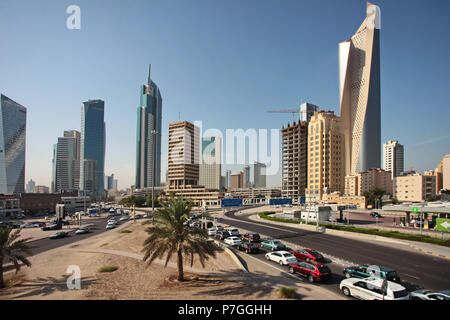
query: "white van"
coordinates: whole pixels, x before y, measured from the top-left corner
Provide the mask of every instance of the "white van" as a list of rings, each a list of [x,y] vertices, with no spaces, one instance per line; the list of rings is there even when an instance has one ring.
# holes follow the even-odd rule
[[[224,230],[229,232],[231,236],[239,236],[239,234],[240,234],[238,229],[233,227],[228,227],[230,228],[224,228],[226,229]]]

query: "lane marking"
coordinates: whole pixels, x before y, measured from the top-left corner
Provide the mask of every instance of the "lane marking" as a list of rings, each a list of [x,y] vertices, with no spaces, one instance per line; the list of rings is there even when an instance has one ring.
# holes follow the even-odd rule
[[[403,273],[404,277],[405,276],[419,280],[420,278],[407,274]]]

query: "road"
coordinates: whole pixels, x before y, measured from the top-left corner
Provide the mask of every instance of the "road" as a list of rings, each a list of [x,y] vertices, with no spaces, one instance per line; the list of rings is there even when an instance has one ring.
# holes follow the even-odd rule
[[[252,221],[248,218],[249,214],[242,214],[237,216],[233,213],[227,213],[232,219],[224,217],[224,223],[233,226],[269,236],[273,238],[288,241],[297,245],[299,247],[312,248],[329,255],[358,264],[367,264],[380,265],[392,268],[397,271],[405,282],[406,287],[411,288],[417,285],[434,290],[446,290],[450,289],[450,261],[448,260],[411,251],[398,249],[392,246],[388,246],[331,235],[293,228],[288,226],[282,226],[272,225],[267,222]],[[337,264],[331,263],[330,268],[336,275],[329,285],[334,286],[342,279],[342,275],[343,267]],[[264,259],[263,255],[254,255],[260,259]]]

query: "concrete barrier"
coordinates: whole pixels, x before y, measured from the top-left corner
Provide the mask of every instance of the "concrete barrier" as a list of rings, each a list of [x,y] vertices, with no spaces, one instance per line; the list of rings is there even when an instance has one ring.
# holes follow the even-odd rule
[[[225,250],[225,251],[232,259],[236,264],[243,272],[247,273],[248,271],[242,263],[236,254],[224,244],[216,240],[214,240],[214,243]]]

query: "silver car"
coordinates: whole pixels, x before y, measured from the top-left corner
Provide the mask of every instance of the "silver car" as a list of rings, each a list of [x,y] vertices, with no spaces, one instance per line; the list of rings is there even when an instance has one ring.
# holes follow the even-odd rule
[[[450,300],[450,290],[440,291],[439,292],[425,289],[421,289],[423,290],[417,290],[410,293],[410,296],[411,300],[437,300],[446,301]]]

